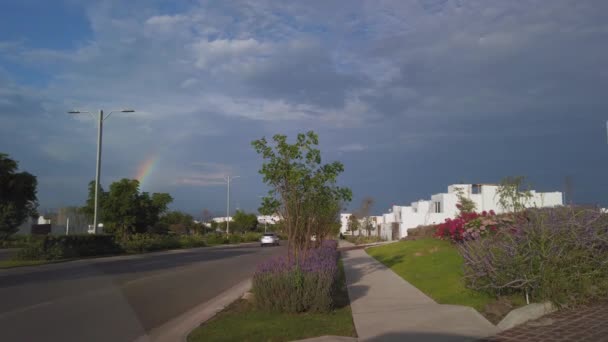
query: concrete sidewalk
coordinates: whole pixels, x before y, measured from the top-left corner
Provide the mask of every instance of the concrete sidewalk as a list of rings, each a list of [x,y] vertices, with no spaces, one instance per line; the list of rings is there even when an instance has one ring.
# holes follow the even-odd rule
[[[367,254],[364,250],[357,250],[342,251],[344,267],[355,327],[360,341],[471,341],[499,333],[498,329],[472,308],[454,305],[440,305],[386,267]]]

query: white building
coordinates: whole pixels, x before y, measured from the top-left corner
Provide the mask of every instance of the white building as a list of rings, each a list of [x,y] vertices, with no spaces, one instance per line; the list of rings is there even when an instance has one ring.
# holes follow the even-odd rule
[[[277,223],[281,220],[281,217],[280,216],[275,214],[276,215],[261,215],[257,216],[257,220],[259,224],[269,224],[273,225]]]
[[[458,189],[461,189],[464,196],[470,199],[475,203],[477,212],[488,211],[492,210],[497,213],[502,213],[506,211],[499,205],[499,197],[497,193],[498,185],[492,184],[456,184],[448,186],[448,192],[432,195],[430,200],[420,200],[412,203],[408,206],[402,206],[394,205],[382,218],[378,224],[380,228],[380,236],[388,240],[406,238],[408,229],[420,226],[442,223],[448,218],[453,218],[460,212],[456,206],[458,202]],[[532,190],[530,200],[525,203],[525,207],[553,207],[563,205],[562,192],[552,192],[540,193]]]
[[[234,219],[230,216],[228,217],[216,217],[212,219],[212,221],[218,223],[222,223],[227,221],[232,222],[233,220]]]

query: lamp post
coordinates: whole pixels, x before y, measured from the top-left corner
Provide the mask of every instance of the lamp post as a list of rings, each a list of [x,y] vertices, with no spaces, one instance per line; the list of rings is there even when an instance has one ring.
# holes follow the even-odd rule
[[[229,232],[229,227],[230,217],[229,213],[230,213],[229,207],[230,197],[230,184],[231,180],[233,180],[237,178],[240,178],[240,176],[225,176],[224,179],[227,183],[227,206],[226,225],[226,233],[228,236]]]
[[[81,114],[85,113],[89,114],[93,117],[98,121],[97,151],[96,166],[95,187],[94,210],[93,226],[94,233],[97,234],[98,217],[99,195],[99,189],[101,165],[102,136],[103,132],[103,121],[109,118],[112,113],[118,112],[127,113],[131,113],[135,111],[131,109],[123,109],[109,112],[105,117],[103,110],[100,110],[97,119],[90,111],[84,111],[74,110],[67,112],[70,114]]]

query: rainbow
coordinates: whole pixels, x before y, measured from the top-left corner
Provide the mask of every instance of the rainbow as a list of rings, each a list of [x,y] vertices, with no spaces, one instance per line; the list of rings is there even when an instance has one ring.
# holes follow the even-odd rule
[[[142,187],[145,181],[152,172],[159,159],[159,155],[154,155],[144,160],[144,162],[139,165],[137,169],[137,172],[135,178],[139,181],[140,185],[140,187]]]

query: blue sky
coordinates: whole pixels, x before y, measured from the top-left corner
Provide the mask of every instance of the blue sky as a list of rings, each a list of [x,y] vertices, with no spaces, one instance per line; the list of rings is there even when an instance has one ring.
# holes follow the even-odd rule
[[[62,1],[7,0],[0,3],[0,150],[19,160],[21,168],[38,175],[40,207],[48,209],[82,204],[95,170],[95,125],[89,116],[70,116],[64,112],[73,108],[93,110],[132,107],[137,113],[116,115],[105,123],[102,186],[124,177],[133,178],[146,158],[159,158],[141,187],[145,191],[167,191],[176,199],[172,207],[198,214],[204,207],[218,212],[224,209],[225,190],[220,177],[227,173],[243,177],[234,182],[232,206],[254,211],[266,189],[257,172],[262,162],[249,145],[252,140],[280,133],[291,135],[313,129],[319,134],[325,161],[341,160],[347,169],[340,181],[354,190],[353,208],[366,196],[375,197],[377,214],[394,204],[405,204],[445,190],[448,184],[459,182],[496,182],[508,175],[525,175],[536,189],[543,191],[563,190],[565,176],[571,176],[574,201],[608,206],[608,148],[605,123],[608,118],[608,24],[602,14],[608,13],[607,1],[478,0],[344,1],[183,1]]]

